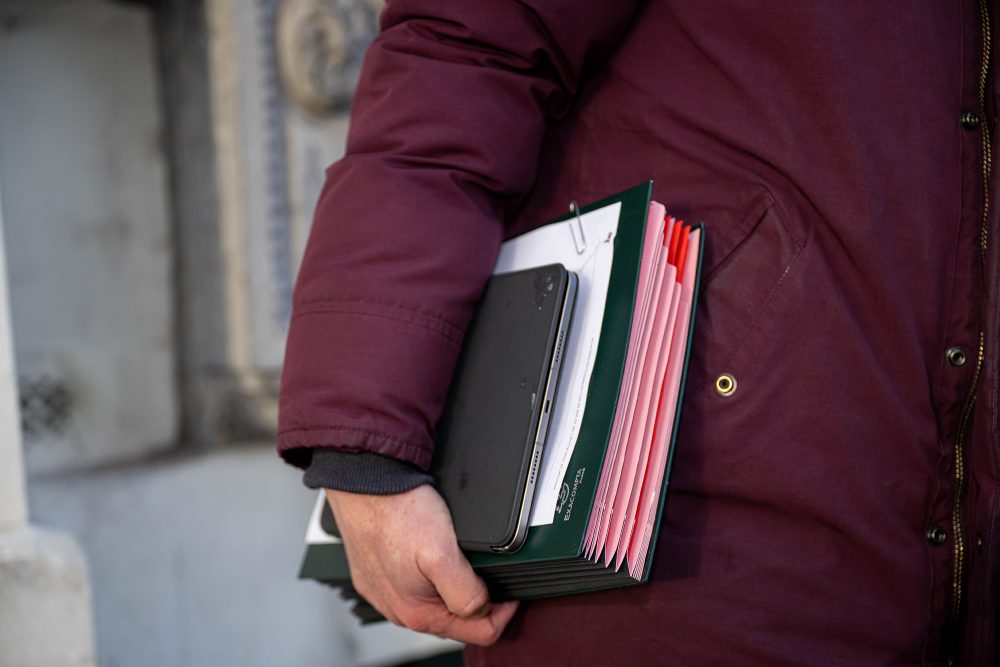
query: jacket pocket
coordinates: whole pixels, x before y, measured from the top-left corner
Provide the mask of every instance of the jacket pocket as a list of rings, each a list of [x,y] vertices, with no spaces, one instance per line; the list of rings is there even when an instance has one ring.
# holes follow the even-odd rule
[[[714,236],[710,220],[706,221],[707,248],[705,253],[708,260],[703,272],[691,357],[689,384],[692,391],[699,391],[723,373],[733,371],[732,366],[752,333],[766,322],[776,300],[781,298],[785,284],[792,276],[806,241],[792,233],[783,221],[772,196],[765,191],[755,198],[735,229],[721,230]]]

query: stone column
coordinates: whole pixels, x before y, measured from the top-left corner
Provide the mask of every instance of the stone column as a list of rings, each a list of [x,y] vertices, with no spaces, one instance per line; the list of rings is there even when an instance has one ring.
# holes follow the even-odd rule
[[[67,536],[33,528],[28,523],[18,410],[3,236],[2,209],[0,204],[0,663],[28,667],[59,665],[87,666],[95,664],[89,585],[85,561],[74,541]]]
[[[17,530],[26,526],[27,514],[16,389],[16,380],[13,357],[8,297],[6,286],[6,270],[2,226],[0,226],[0,532]]]

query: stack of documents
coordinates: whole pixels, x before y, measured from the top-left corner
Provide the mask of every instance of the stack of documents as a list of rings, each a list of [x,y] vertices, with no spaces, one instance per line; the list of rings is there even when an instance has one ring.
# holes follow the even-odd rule
[[[576,274],[579,282],[574,317],[565,353],[559,397],[553,409],[525,546],[515,553],[469,553],[470,562],[487,584],[494,599],[528,599],[634,585],[648,579],[665,498],[683,392],[701,266],[704,232],[703,226],[690,227],[666,214],[664,207],[652,201],[652,182],[582,208],[504,244],[495,272],[499,273],[559,262]],[[348,597],[353,597],[342,546],[330,525],[331,518],[320,493],[307,533],[307,550],[299,577],[316,579],[342,588]],[[372,612],[362,604],[355,610],[361,615]]]

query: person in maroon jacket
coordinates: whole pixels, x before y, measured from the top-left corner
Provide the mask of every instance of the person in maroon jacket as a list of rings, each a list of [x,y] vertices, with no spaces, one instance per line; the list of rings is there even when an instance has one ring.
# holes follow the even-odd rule
[[[297,286],[281,396],[279,448],[286,461],[307,469],[306,483],[326,489],[344,537],[356,586],[390,620],[484,646],[466,653],[472,664],[996,665],[1000,599],[1000,448],[997,410],[1000,261],[992,154],[996,122],[991,2],[821,2],[732,0],[615,2],[401,0],[388,3],[357,90],[346,157],[329,169]],[[427,482],[437,420],[468,319],[502,241],[562,212],[569,201],[598,199],[651,178],[673,215],[705,223],[708,241],[692,360],[668,501],[649,586],[526,603],[494,605],[458,549],[445,505]],[[726,371],[738,379],[735,393],[716,392],[715,378]]]

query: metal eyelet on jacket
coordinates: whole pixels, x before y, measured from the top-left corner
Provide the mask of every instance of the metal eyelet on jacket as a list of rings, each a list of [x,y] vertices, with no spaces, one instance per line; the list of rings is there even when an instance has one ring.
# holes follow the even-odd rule
[[[716,391],[722,396],[727,397],[732,395],[735,391],[737,386],[737,382],[734,376],[729,373],[722,373],[716,378],[715,385]]]

